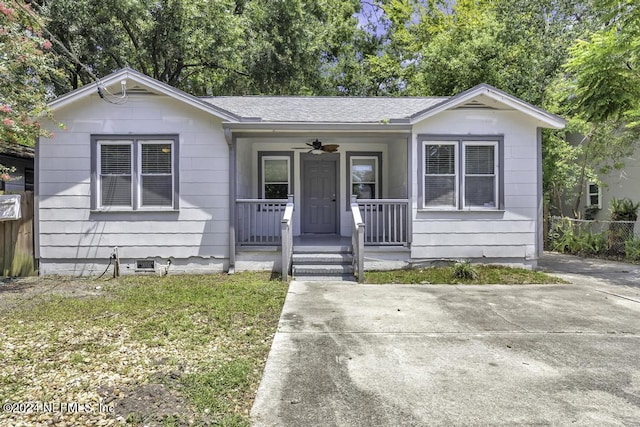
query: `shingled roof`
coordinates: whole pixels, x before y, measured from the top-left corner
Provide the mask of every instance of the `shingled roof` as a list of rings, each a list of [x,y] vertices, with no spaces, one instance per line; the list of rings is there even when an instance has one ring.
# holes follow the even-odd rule
[[[33,159],[35,151],[33,147],[13,143],[9,143],[4,141],[0,141],[0,156],[16,158]]]
[[[432,107],[448,99],[443,97],[337,97],[260,96],[224,96],[201,98],[206,102],[248,120],[257,120],[265,122],[334,123],[376,123],[408,121],[413,115]]]

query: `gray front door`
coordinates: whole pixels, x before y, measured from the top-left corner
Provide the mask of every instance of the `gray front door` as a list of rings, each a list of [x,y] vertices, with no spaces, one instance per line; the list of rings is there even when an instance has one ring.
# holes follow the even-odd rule
[[[311,158],[303,158],[302,165],[303,184],[302,189],[302,229],[303,233],[337,233],[337,166],[338,156],[324,154],[319,156],[315,155]]]

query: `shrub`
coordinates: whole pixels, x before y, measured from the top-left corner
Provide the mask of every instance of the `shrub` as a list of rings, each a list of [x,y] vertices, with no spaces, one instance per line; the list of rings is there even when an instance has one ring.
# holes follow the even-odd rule
[[[625,258],[632,261],[640,261],[640,240],[637,236],[633,236],[633,237],[625,241]]]
[[[459,279],[476,280],[479,276],[478,272],[475,266],[469,261],[465,260],[466,261],[458,261],[454,264],[453,269],[453,276]]]

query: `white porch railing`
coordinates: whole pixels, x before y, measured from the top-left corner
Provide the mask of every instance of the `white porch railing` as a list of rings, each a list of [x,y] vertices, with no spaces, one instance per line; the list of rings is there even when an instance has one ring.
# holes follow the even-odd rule
[[[282,267],[281,280],[288,283],[289,281],[289,275],[292,263],[293,251],[293,215],[294,207],[293,196],[289,196],[283,216],[281,220],[281,247]]]
[[[408,244],[409,204],[407,199],[357,199],[356,201],[359,207],[363,221],[366,225],[365,241],[365,245],[370,245],[389,246],[394,245],[399,246]]]
[[[364,247],[365,225],[361,216],[361,211],[355,195],[351,197],[351,210],[353,222],[352,231],[352,241],[353,263],[354,269],[359,283],[364,283]]]
[[[286,208],[289,201],[286,199],[236,199],[236,243],[241,246],[268,245],[281,245],[281,222]]]

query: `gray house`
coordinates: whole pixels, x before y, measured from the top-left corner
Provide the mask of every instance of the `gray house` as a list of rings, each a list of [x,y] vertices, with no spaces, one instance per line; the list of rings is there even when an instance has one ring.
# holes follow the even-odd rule
[[[204,272],[255,269],[289,270],[292,262],[294,275],[322,272],[350,273],[352,268],[378,269],[428,263],[435,260],[460,258],[534,267],[542,249],[541,128],[563,128],[564,120],[485,84],[450,98],[252,97],[194,97],[130,69],[124,69],[57,99],[50,104],[54,117],[68,128],[51,139],[41,138],[37,146],[37,253],[41,274],[89,275],[101,272],[116,251],[123,273],[141,271]]]

